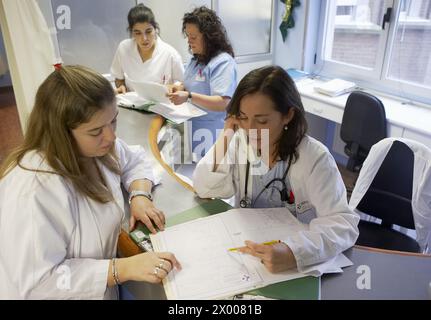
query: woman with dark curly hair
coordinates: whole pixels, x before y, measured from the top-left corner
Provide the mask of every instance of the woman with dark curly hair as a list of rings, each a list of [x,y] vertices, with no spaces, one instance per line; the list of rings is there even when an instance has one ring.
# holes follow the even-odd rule
[[[192,148],[194,160],[201,158],[217,139],[216,131],[223,128],[226,108],[235,90],[237,81],[237,73],[233,50],[221,21],[214,11],[204,6],[195,9],[191,12],[184,15],[182,31],[188,40],[189,47],[193,56],[186,68],[184,78],[184,83],[173,88],[170,98],[173,103],[180,104],[188,101],[204,109],[208,114],[193,119],[191,128]]]

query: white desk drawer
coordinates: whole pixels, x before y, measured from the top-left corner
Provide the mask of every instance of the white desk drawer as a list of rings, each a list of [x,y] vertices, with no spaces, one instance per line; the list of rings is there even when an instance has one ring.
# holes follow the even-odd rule
[[[403,137],[406,138],[425,144],[427,147],[431,148],[431,137],[420,133],[418,133],[408,129],[405,129],[404,132]]]
[[[388,122],[387,123],[387,133],[388,137],[403,137],[404,130],[405,129],[397,125],[392,124]]]
[[[341,123],[343,115],[343,109],[324,103],[302,96],[302,100],[304,107],[305,111],[321,117],[335,122],[337,123]]]

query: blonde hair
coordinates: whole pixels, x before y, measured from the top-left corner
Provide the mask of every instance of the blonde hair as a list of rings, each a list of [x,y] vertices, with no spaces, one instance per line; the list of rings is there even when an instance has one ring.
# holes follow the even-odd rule
[[[0,179],[6,176],[14,167],[18,166],[26,170],[60,175],[70,181],[76,189],[85,195],[99,202],[104,203],[111,201],[113,197],[105,182],[97,179],[89,179],[90,175],[87,168],[81,163],[78,148],[71,131],[80,125],[89,121],[96,112],[105,108],[115,101],[115,95],[111,84],[103,76],[88,68],[81,66],[64,66],[51,73],[38,89],[33,110],[30,115],[23,143],[6,158],[0,169]],[[40,170],[33,168],[26,168],[20,164],[26,153],[33,150],[40,153],[53,171]],[[109,170],[120,175],[120,167],[113,147],[110,152],[104,156],[98,158]]]

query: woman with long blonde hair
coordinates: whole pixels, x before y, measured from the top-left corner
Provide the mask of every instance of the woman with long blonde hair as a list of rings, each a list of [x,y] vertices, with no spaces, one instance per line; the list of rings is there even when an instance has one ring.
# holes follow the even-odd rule
[[[87,68],[79,66],[64,66],[49,75],[39,88],[22,145],[5,160],[0,170],[0,284],[0,299],[52,299],[56,298],[89,299],[110,299],[118,297],[114,286],[129,280],[153,282],[160,282],[173,267],[181,268],[172,253],[144,253],[128,258],[116,259],[118,237],[124,217],[124,203],[121,184],[128,190],[131,209],[131,228],[137,219],[146,224],[153,233],[164,228],[164,214],[153,205],[150,192],[155,179],[144,151],[132,152],[126,144],[115,136],[115,129],[118,112],[113,88],[103,76]]]

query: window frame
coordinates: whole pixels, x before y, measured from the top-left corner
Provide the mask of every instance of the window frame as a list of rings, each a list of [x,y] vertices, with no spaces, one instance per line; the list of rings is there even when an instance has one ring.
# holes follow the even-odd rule
[[[313,73],[330,78],[337,77],[349,80],[354,81],[360,86],[391,94],[405,99],[409,101],[416,101],[428,104],[431,104],[431,88],[417,83],[413,83],[406,80],[389,78],[389,73],[390,61],[394,45],[401,8],[402,0],[385,0],[384,13],[387,7],[393,7],[390,23],[386,23],[386,27],[382,35],[383,39],[381,40],[374,70],[341,62],[325,60],[325,43],[327,43],[326,37],[328,30],[333,24],[335,19],[328,21],[327,17],[329,16],[331,8],[331,0],[323,0],[320,9],[320,17],[316,56]],[[336,6],[332,5],[335,11]]]
[[[270,60],[272,61],[274,57],[275,41],[274,37],[276,29],[276,18],[275,14],[276,10],[276,4],[277,0],[271,0],[271,21],[269,42],[269,52],[264,53],[260,53],[241,55],[235,55],[235,59],[237,63],[245,63],[262,61],[266,60]],[[211,5],[213,10],[219,15],[219,0],[211,0]]]

